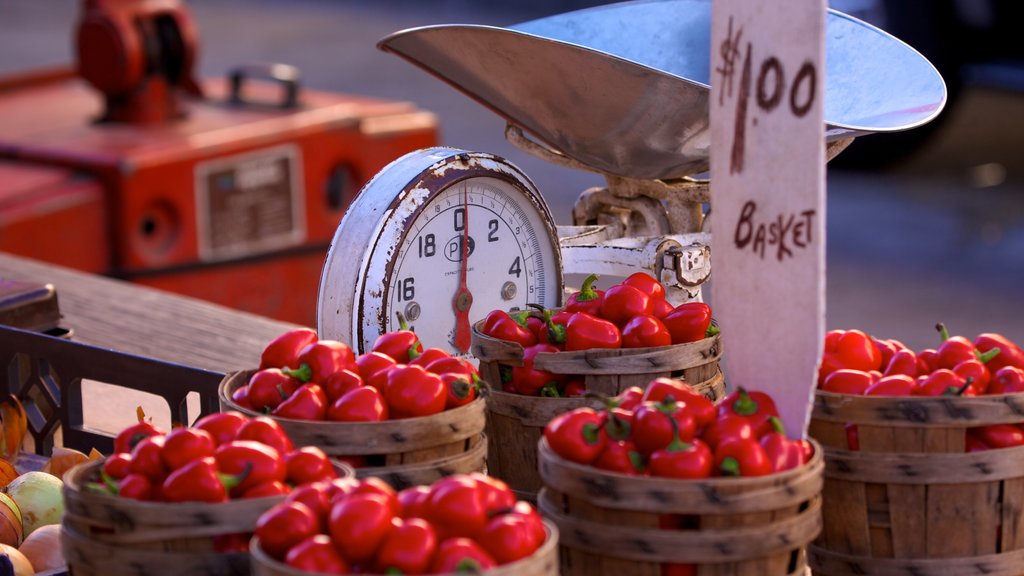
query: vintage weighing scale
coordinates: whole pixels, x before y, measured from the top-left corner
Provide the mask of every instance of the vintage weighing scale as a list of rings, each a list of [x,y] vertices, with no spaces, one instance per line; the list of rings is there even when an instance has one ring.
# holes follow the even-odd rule
[[[625,275],[644,269],[664,282],[674,303],[701,298],[700,287],[710,274],[710,231],[706,225],[709,183],[693,177],[708,171],[710,144],[709,101],[711,92],[711,0],[658,0],[619,3],[566,13],[505,28],[475,25],[437,25],[397,31],[378,44],[433,74],[502,116],[508,123],[506,138],[519,147],[553,163],[603,174],[608,186],[584,191],[575,201],[573,226],[556,226],[541,194],[526,175],[505,159],[484,153],[446,148],[424,149],[399,158],[372,179],[349,208],[336,233],[323,270],[318,305],[320,335],[349,342],[365,352],[379,334],[399,328],[399,312],[414,326],[424,344],[468,355],[471,324],[495,309],[523,308],[529,303],[557,307],[563,291],[563,273]],[[827,12],[826,137],[829,159],[859,135],[908,129],[931,121],[947,100],[944,82],[931,64],[906,44],[878,29],[837,11]]]

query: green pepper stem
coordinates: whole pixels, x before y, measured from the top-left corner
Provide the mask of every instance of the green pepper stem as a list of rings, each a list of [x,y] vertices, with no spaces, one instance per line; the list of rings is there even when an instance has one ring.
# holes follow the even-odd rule
[[[238,474],[234,475],[218,472],[217,475],[226,490],[229,491],[241,484],[252,472],[253,466],[252,462],[247,462],[243,471]]]
[[[614,440],[625,440],[631,438],[631,426],[630,422],[611,413],[609,413],[608,419],[605,425],[607,435]]]
[[[599,276],[596,274],[590,274],[584,281],[579,292],[577,292],[576,301],[583,302],[595,299],[598,295],[592,285],[598,280]]]
[[[720,466],[720,470],[724,476],[737,477],[741,476],[741,472],[739,462],[735,457],[731,456],[724,458]]]
[[[669,415],[666,414],[673,428],[673,437],[670,443],[664,448],[668,452],[676,452],[688,450],[692,448],[692,444],[682,441],[679,432],[679,425],[677,421]]]
[[[950,338],[950,336],[947,327],[942,322],[938,322],[935,327],[940,333],[941,341],[944,342]]]
[[[1000,354],[1000,348],[996,347],[983,353],[975,349],[974,352],[977,358],[980,362],[984,364],[988,362]]]
[[[710,325],[706,331],[705,337],[712,337],[716,335],[720,334],[720,330],[718,326]]]
[[[780,418],[775,416],[769,417],[769,421],[774,431],[784,435],[785,433],[783,422]]]
[[[399,324],[400,330],[409,330],[409,324],[404,316],[401,311],[396,311],[396,316],[398,320]]]
[[[296,379],[303,383],[306,383],[310,381],[312,377],[312,368],[306,363],[302,363],[299,368],[286,368],[281,371],[288,376]],[[282,398],[285,398],[284,394],[282,392]]]
[[[558,390],[556,383],[550,382],[542,387],[539,391],[539,396],[543,397],[552,398],[557,398],[562,397]]]
[[[759,407],[758,406],[757,402],[752,399],[747,391],[742,386],[738,390],[739,397],[733,405],[732,408],[733,412],[742,416],[749,416],[757,413]]]
[[[591,422],[583,425],[581,431],[584,441],[588,444],[596,444],[599,439],[600,426]]]

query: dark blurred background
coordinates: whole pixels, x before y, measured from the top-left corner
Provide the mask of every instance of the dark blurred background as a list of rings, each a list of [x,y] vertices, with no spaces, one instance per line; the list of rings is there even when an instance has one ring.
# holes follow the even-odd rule
[[[835,1],[834,6],[886,28],[920,50],[940,69],[950,88],[950,102],[940,118],[928,126],[899,135],[863,137],[828,166],[828,260],[827,323],[829,328],[860,328],[882,338],[896,338],[917,349],[936,345],[935,322],[944,320],[952,332],[969,336],[996,330],[1024,343],[1024,160],[1024,69],[1019,41],[1011,36],[1021,19],[1019,1]],[[496,115],[408,63],[376,49],[378,39],[403,28],[440,23],[471,23],[504,26],[601,2],[524,0],[488,7],[466,0],[381,1],[329,0],[196,0],[188,4],[200,31],[200,76],[222,76],[235,65],[257,62],[280,62],[297,66],[308,88],[410,101],[439,116],[442,144],[505,155],[534,179],[561,225],[569,223],[573,200],[586,188],[603,182],[593,174],[556,167],[524,153],[503,140],[504,123]],[[73,63],[72,38],[80,3],[72,0],[1,0],[0,5],[0,74]]]

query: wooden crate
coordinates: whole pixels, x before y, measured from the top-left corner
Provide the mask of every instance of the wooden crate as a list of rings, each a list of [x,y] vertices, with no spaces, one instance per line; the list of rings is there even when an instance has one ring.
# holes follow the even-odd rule
[[[823,508],[824,532],[808,550],[815,575],[858,574],[884,576],[910,574],[921,576],[964,575],[1010,576],[1024,574],[1024,447],[965,453],[965,433],[971,427],[1024,421],[1024,395],[981,396],[968,398],[866,397],[817,392],[809,433],[823,445],[826,465]],[[848,450],[845,423],[857,424],[860,451]]]
[[[317,446],[331,457],[362,456],[371,461],[371,466],[356,468],[356,477],[378,476],[397,489],[423,484],[430,484],[444,476],[485,470],[487,443],[484,433],[486,400],[482,397],[467,405],[429,416],[376,422],[350,422],[308,421],[274,417],[297,446]],[[231,399],[232,392],[249,381],[254,369],[228,373],[220,384],[219,395],[222,410],[236,410],[251,416],[259,414],[241,407]]]
[[[542,440],[538,447],[543,488],[537,501],[542,514],[559,526],[561,575],[628,574],[632,576],[661,576],[670,564],[694,564],[697,576],[803,576],[807,571],[805,548],[821,530],[820,509],[824,462],[818,445],[811,461],[800,468],[769,476],[746,478],[715,478],[691,480],[635,476],[607,472],[561,459]]]
[[[480,576],[559,576],[558,544],[559,536],[557,528],[550,522],[545,520],[544,524],[547,534],[547,538],[540,548],[530,556],[518,561],[473,574]],[[319,576],[315,573],[294,569],[268,556],[259,546],[259,538],[253,538],[250,547],[252,558],[252,576]]]
[[[63,490],[65,510],[62,520],[62,548],[67,563],[74,576],[132,576],[140,574],[151,576],[179,576],[183,574],[221,574],[226,576],[249,575],[250,560],[248,553],[219,553],[214,550],[214,536],[253,532],[260,515],[286,497],[280,496],[234,500],[217,504],[190,502],[180,503],[146,502],[89,491],[88,484],[100,481],[100,471],[106,459],[81,463],[66,474]],[[346,465],[336,464],[340,476],[352,477],[355,472]]]
[[[522,364],[523,348],[517,344],[489,337],[479,333],[479,322],[473,329],[473,353],[480,361],[480,376],[495,387],[487,398],[488,473],[505,481],[516,493],[518,498],[535,502],[541,483],[539,475],[536,448],[546,423],[559,414],[584,406],[595,405],[595,400],[581,397],[567,398],[548,398],[507,393],[498,390],[502,369]],[[538,354],[534,362],[535,368],[559,374],[583,375],[587,391],[611,397],[631,386],[645,387],[655,378],[666,377],[678,378],[690,383],[693,388],[715,402],[725,396],[725,381],[718,362],[721,354],[721,338],[717,335],[697,342],[656,348],[599,350]]]

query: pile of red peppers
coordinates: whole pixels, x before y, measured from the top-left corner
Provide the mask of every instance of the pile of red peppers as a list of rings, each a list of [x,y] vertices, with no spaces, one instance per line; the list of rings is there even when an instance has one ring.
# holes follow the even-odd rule
[[[547,424],[543,433],[549,447],[562,458],[611,472],[685,479],[699,479],[728,476],[739,477],[763,476],[798,467],[809,459],[814,449],[806,440],[790,440],[784,433],[774,400],[766,393],[741,389],[731,393],[717,406],[682,381],[658,377],[645,388],[631,387],[607,401],[603,409],[581,408],[561,414]]]
[[[271,341],[262,353],[260,366],[247,383],[234,391],[232,398],[240,407],[279,418],[315,421],[371,422],[432,415],[453,408],[465,405],[476,399],[482,384],[474,365],[439,348],[424,349],[416,334],[407,328],[378,336],[370,352],[356,356],[349,346],[339,341],[320,339],[314,330],[303,328],[288,331]]]
[[[539,513],[527,502],[519,501],[504,481],[479,473],[448,476],[428,486],[416,486],[397,491],[378,478],[370,477],[360,480],[349,478],[311,484],[295,492],[259,517],[255,530],[261,549],[269,556],[295,569],[324,574],[366,573],[379,574],[424,574],[475,573],[529,557],[547,540],[547,534]]]
[[[1024,351],[1014,342],[1003,335],[995,333],[982,333],[972,340],[962,335],[951,336],[942,323],[935,326],[940,335],[937,347],[914,351],[895,339],[877,339],[860,330],[833,330],[826,334],[824,355],[819,371],[818,389],[832,393],[883,396],[962,396],[997,395],[1024,392]],[[1015,424],[996,424],[968,429],[965,452],[1024,445],[1024,428]],[[860,449],[856,424],[847,424],[847,444],[852,451]]]
[[[637,272],[605,291],[594,288],[598,275],[588,275],[580,290],[571,295],[562,309],[555,311],[538,308],[539,312],[494,310],[487,315],[481,327],[481,332],[494,338],[517,343],[524,348],[523,366],[507,369],[503,375],[502,387],[505,392],[553,397],[570,397],[585,394],[583,377],[548,372],[533,368],[536,354],[596,349],[643,348],[667,346],[697,341],[717,333],[717,328],[711,324],[712,316],[710,306],[701,302],[690,302],[675,306],[666,301],[664,285],[647,273]]]

